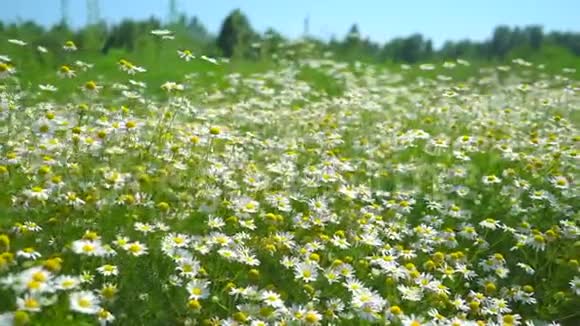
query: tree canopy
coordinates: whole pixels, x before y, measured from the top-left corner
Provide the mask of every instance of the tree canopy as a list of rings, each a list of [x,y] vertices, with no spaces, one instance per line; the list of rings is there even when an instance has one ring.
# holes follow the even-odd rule
[[[187,41],[192,50],[214,55],[236,58],[256,59],[267,58],[273,55],[282,55],[281,51],[288,49],[287,42],[283,35],[271,28],[261,34],[253,29],[247,16],[237,8],[225,18],[217,35],[212,35],[198,17],[181,14],[176,21],[165,24],[155,18],[138,21],[128,19],[112,25],[100,23],[72,30],[64,21],[48,29],[30,21],[8,24],[0,22],[0,31],[8,38],[21,38],[34,45],[41,45],[49,49],[60,47],[64,40],[73,39],[81,48],[99,51],[106,55],[113,48],[130,53],[148,51],[154,51],[156,40],[146,36],[154,29],[167,28],[173,30],[175,36]],[[445,42],[440,48],[435,49],[431,40],[419,34],[395,38],[383,44],[366,38],[358,24],[354,23],[342,38],[333,37],[327,41],[310,37],[306,38],[320,51],[334,53],[337,58],[345,60],[361,60],[412,63],[428,60],[444,60],[460,58],[499,61],[509,59],[516,55],[525,59],[536,56],[552,56],[557,52],[572,57],[580,57],[580,32],[555,32],[546,33],[540,25],[534,25],[521,27],[497,26],[486,41],[463,40]]]

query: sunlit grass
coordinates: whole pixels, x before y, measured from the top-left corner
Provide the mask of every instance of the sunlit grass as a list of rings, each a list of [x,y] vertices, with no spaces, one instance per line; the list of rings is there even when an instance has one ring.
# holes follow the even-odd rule
[[[463,61],[395,68],[307,57],[254,64],[184,57],[175,44],[165,42],[173,51],[162,51],[162,57],[139,62],[120,53],[99,56],[71,48],[59,54],[75,73],[62,75],[67,69],[18,66],[19,58],[3,61],[0,101],[0,324],[79,325],[89,324],[150,325],[197,324],[215,325],[371,324],[416,325],[532,325],[577,323],[580,288],[577,187],[579,83],[570,72],[547,73],[542,67],[521,60],[499,67],[484,67]]]

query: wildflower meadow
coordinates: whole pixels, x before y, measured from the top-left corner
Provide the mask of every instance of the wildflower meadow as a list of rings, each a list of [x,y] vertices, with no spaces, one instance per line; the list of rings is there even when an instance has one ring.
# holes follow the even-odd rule
[[[80,46],[69,40],[58,49],[63,62],[43,80],[31,81],[32,70],[4,49],[35,56],[51,55],[50,50],[11,38],[0,44],[0,325],[361,325],[452,326],[580,325],[580,228],[578,175],[580,87],[574,67],[548,71],[550,62],[531,62],[519,59],[496,65],[481,65],[462,60],[387,67],[363,62],[341,62],[330,53],[320,56],[305,55],[309,44],[299,44],[260,69],[239,69],[227,60],[180,48],[172,53],[172,59],[151,66],[112,54],[114,61],[86,59]],[[149,32],[161,48],[177,42],[168,29]],[[169,81],[148,76],[162,76],[177,61],[180,67]]]

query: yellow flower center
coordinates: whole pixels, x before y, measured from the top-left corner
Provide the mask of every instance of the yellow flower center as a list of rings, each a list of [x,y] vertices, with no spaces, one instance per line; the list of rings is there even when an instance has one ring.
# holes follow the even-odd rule
[[[304,318],[307,323],[314,323],[318,321],[318,316],[313,312],[307,312]]]
[[[87,252],[93,252],[94,250],[94,246],[90,244],[85,244],[84,246],[83,244],[82,251],[89,253]]]
[[[27,288],[30,290],[35,290],[39,289],[42,284],[41,282],[33,280],[27,283]]]
[[[567,181],[563,179],[559,179],[558,181],[557,179],[557,185],[561,186],[565,186],[567,183]]]
[[[85,89],[92,91],[96,90],[97,88],[97,84],[93,81],[89,81],[85,83]]]
[[[27,309],[35,309],[39,307],[40,305],[38,301],[33,298],[29,298],[25,300],[24,305]]]
[[[50,127],[48,125],[44,124],[42,125],[40,125],[39,130],[40,132],[45,133],[49,131],[50,129]]]
[[[63,288],[67,288],[71,287],[76,283],[72,280],[68,279],[66,280],[64,280],[61,284],[61,285]]]
[[[395,315],[398,315],[402,313],[402,311],[400,307],[398,306],[393,306],[390,308],[390,312]]]
[[[129,246],[129,251],[133,253],[137,253],[140,252],[142,248],[137,244],[133,244]]]
[[[182,266],[182,268],[183,272],[184,272],[188,273],[193,271],[193,266],[189,264],[186,264]]]
[[[91,301],[85,298],[80,298],[78,301],[78,305],[83,308],[87,308],[91,306]]]
[[[33,274],[33,280],[38,282],[42,282],[46,281],[47,278],[45,274],[41,272],[37,272]]]
[[[107,286],[101,290],[101,295],[104,297],[109,299],[114,297],[117,291],[115,287],[113,286]]]
[[[199,310],[201,307],[201,305],[198,300],[190,300],[188,303],[188,307],[191,309],[195,310]]]
[[[196,288],[198,287],[194,288],[191,291],[192,294],[198,296],[200,296],[203,292],[201,288]]]
[[[106,310],[102,309],[101,309],[98,314],[99,319],[105,319],[109,318],[110,314],[111,313]]]

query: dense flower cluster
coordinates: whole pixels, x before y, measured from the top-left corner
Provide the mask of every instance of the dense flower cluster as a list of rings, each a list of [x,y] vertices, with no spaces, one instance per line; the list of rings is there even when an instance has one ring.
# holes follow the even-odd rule
[[[113,81],[84,79],[85,69],[99,69],[89,64],[63,64],[56,73],[64,78],[79,79],[77,95],[64,104],[51,99],[57,87],[40,84],[41,95],[13,84],[16,70],[6,56],[0,56],[0,77],[5,81],[0,96],[0,325],[33,322],[58,324],[59,320],[130,324],[279,325],[517,325],[555,325],[579,319],[580,291],[578,188],[578,133],[579,84],[565,75],[544,75],[540,67],[515,61],[508,79],[496,69],[485,69],[462,83],[453,78],[454,70],[468,61],[407,68],[398,73],[363,64],[348,65],[327,59],[288,61],[262,74],[224,74],[216,84],[199,85],[198,75],[148,86],[139,80]],[[342,86],[341,94],[330,94],[300,73],[313,70]],[[134,79],[148,70],[121,58],[118,67]],[[175,60],[196,61],[190,50],[179,50]],[[74,56],[77,46],[69,40],[62,48]],[[170,31],[158,30],[152,35],[170,39]],[[219,60],[203,57],[210,63],[221,64]],[[161,97],[152,88],[165,92]]]

